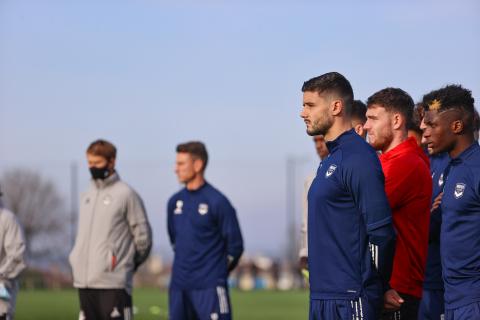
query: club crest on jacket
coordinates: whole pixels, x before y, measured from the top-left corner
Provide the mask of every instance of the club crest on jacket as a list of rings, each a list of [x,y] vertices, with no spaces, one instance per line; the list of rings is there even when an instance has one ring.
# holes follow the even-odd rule
[[[455,198],[458,199],[462,197],[464,193],[466,186],[464,183],[457,183],[455,187],[454,194]]]
[[[330,166],[326,172],[325,177],[328,178],[334,173],[337,167],[337,166],[333,164],[331,165]]]
[[[208,213],[208,205],[203,203],[201,203],[200,205],[199,203],[198,211],[200,215],[204,215]]]

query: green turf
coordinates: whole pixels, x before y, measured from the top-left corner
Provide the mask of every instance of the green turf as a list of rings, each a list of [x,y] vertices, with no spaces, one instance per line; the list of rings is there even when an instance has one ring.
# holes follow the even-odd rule
[[[308,294],[304,291],[292,291],[288,292],[266,291],[248,292],[232,291],[233,312],[235,320],[284,320],[307,319],[308,311]],[[18,297],[16,320],[51,320],[78,319],[78,300],[76,291],[72,290],[52,291],[21,291]],[[136,320],[155,320],[167,319],[167,293],[154,289],[134,289],[134,304],[137,308]]]

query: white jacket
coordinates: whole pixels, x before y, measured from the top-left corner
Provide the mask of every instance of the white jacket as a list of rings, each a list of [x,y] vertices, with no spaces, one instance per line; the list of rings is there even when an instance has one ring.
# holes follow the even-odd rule
[[[130,294],[132,287],[132,280],[134,272],[139,265],[145,261],[149,254],[152,244],[151,230],[144,207],[143,202],[134,190],[120,179],[116,173],[104,180],[94,180],[87,192],[81,195],[78,228],[75,244],[69,258],[73,273],[75,288],[126,289]]]
[[[0,315],[8,315],[7,319],[13,319],[15,308],[16,298],[18,290],[18,276],[26,268],[25,259],[25,241],[22,229],[15,215],[3,207],[0,201],[0,284],[6,288],[10,296],[9,300],[0,299]]]

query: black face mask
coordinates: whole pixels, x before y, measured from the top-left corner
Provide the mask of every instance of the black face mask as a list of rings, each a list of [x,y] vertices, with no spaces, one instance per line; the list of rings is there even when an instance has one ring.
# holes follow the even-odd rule
[[[100,168],[93,167],[89,168],[91,174],[93,179],[98,179],[102,180],[106,179],[109,175],[110,171],[109,173],[108,164],[106,167]]]

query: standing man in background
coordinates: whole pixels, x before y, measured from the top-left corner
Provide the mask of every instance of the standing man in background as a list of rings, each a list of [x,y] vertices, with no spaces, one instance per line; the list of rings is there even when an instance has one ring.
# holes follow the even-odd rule
[[[459,85],[449,85],[438,90],[433,91],[423,97],[423,104],[425,108],[425,115],[422,125],[424,129],[423,136],[429,150],[433,154],[440,154],[446,151],[451,159],[443,174],[443,193],[440,206],[442,213],[440,240],[440,250],[445,293],[445,320],[455,320],[480,319],[480,168],[480,147],[474,136],[475,126],[475,118],[474,99],[470,91]]]
[[[308,135],[324,135],[330,155],[321,163],[308,194],[308,258],[310,274],[310,319],[336,319],[340,313],[345,319],[362,319],[375,320],[379,318],[383,302],[384,289],[390,278],[393,259],[395,234],[393,229],[390,208],[385,194],[383,173],[376,152],[352,129],[351,116],[353,97],[353,90],[348,80],[342,75],[336,72],[331,72],[306,81],[302,86],[303,98],[303,108],[300,115],[304,120]],[[374,252],[374,260],[369,248]]]
[[[170,198],[167,209],[167,217],[168,233],[174,252],[174,260],[171,281],[169,291],[169,320],[228,320],[232,318],[230,301],[227,282],[229,273],[236,267],[243,252],[243,241],[235,210],[226,197],[206,181],[204,175],[208,160],[208,153],[203,143],[194,141],[178,145],[176,149],[177,153],[175,171],[179,181],[186,186]]]
[[[299,267],[304,274],[308,269],[308,203],[307,199],[308,191],[315,177],[314,173],[306,179],[304,183],[304,191],[302,197],[302,202],[303,206],[302,211],[302,223],[300,232],[301,236],[300,244],[299,257]],[[317,154],[322,162],[328,155],[328,151],[325,140],[323,135],[313,136],[313,140]]]
[[[152,245],[152,237],[151,230],[142,200],[132,188],[121,180],[115,169],[116,155],[116,147],[106,140],[98,140],[91,143],[86,152],[88,164],[92,178],[91,187],[81,196],[78,229],[75,244],[69,258],[72,268],[75,287],[79,289],[80,307],[80,320],[132,319],[132,281],[134,273],[141,264],[148,258]]]
[[[367,120],[366,116],[367,106],[362,101],[358,100],[354,100],[352,106],[351,118],[352,126],[356,133],[365,139],[367,133],[363,126]]]
[[[444,172],[450,161],[448,153],[444,152],[430,156],[430,171],[432,179],[432,193],[430,215],[429,240],[427,260],[422,298],[420,302],[418,316],[418,320],[443,320],[444,314],[444,288],[442,276],[442,272],[440,252],[440,234],[442,218],[442,214],[440,205],[445,178]]]
[[[393,270],[390,282],[390,288],[385,294],[385,310],[382,318],[386,320],[407,319],[416,320],[422,292],[428,246],[428,238],[432,185],[429,167],[429,159],[413,137],[408,138],[407,127],[413,116],[414,103],[411,97],[403,90],[396,88],[387,88],[377,92],[368,98],[365,128],[367,132],[370,144],[376,151],[381,151],[380,160],[385,177],[385,190],[392,212],[393,222],[397,235]]]
[[[0,199],[0,320],[10,320],[14,318],[16,299],[18,291],[18,276],[25,268],[25,241],[22,229],[15,215],[4,207],[1,198]],[[0,189],[0,196],[3,196]]]

